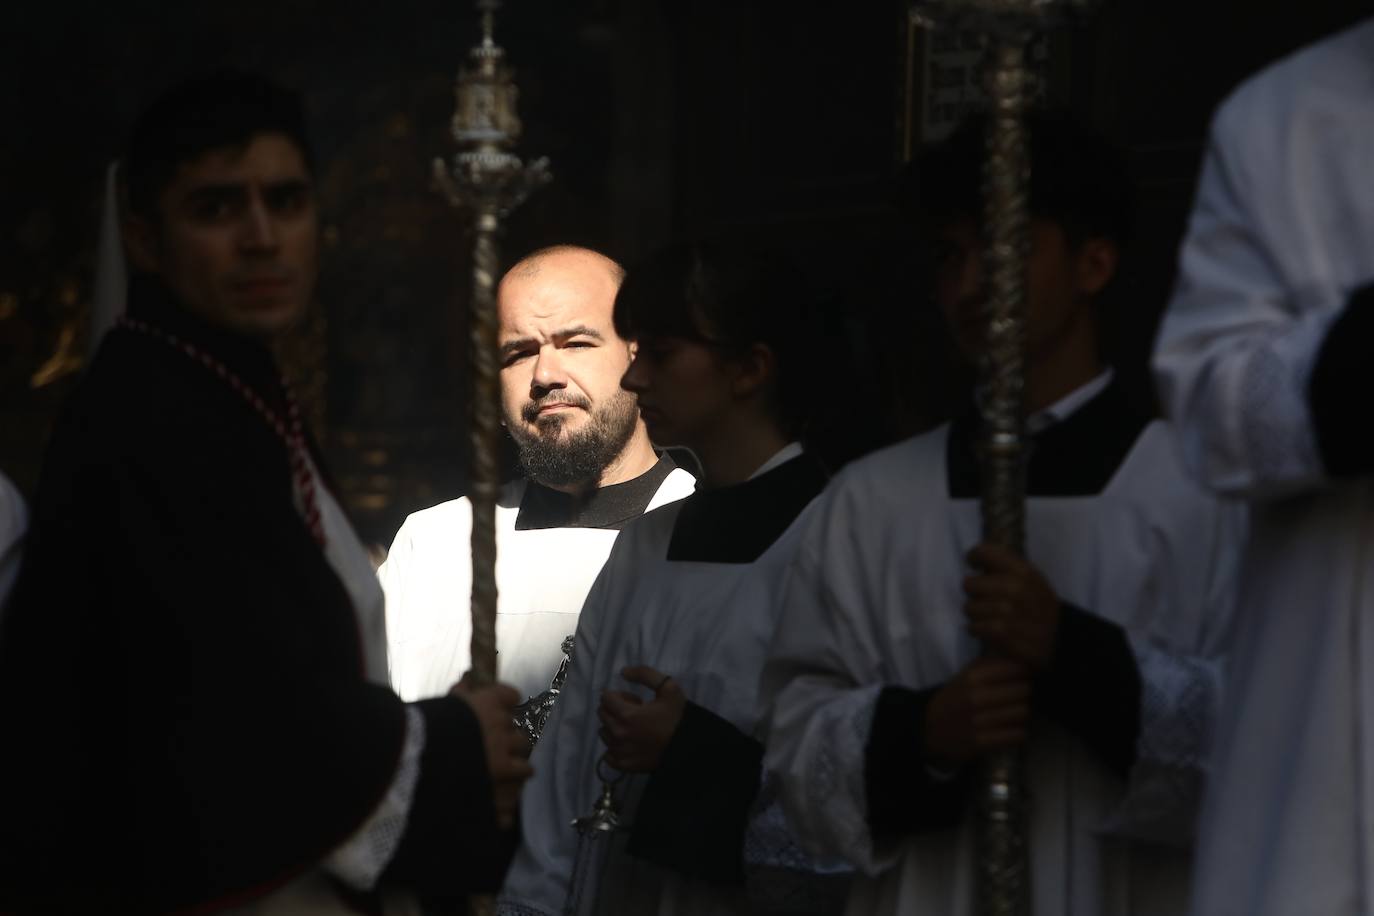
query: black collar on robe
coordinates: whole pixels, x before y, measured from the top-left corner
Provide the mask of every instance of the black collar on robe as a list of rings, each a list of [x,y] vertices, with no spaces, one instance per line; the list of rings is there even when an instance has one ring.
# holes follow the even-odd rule
[[[644,513],[663,483],[677,465],[665,452],[648,471],[628,481],[594,489],[584,500],[529,480],[521,502],[515,525],[515,530],[524,530],[571,527],[619,529]]]
[[[802,511],[826,487],[827,475],[819,461],[806,452],[757,477],[732,486],[696,492],[684,500],[673,530],[667,556],[668,561],[737,564],[754,562],[779,538]]]
[[[1117,379],[1066,418],[1029,437],[1026,495],[1040,497],[1085,497],[1100,494],[1110,482],[1152,418],[1132,402]],[[952,422],[947,443],[947,480],[949,496],[954,499],[977,499],[981,492],[981,468],[976,449],[981,422],[976,410],[968,409]]]

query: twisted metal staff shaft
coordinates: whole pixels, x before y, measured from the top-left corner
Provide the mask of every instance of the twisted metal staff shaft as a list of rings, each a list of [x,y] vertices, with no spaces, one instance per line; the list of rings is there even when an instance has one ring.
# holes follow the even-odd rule
[[[983,363],[982,518],[984,539],[1023,553],[1025,512],[1025,443],[1024,439],[1026,270],[1029,238],[1028,171],[1024,120],[1029,76],[1024,60],[1025,42],[997,36],[989,49],[987,79],[990,105],[984,183],[985,279],[987,286],[987,340]],[[1028,916],[1031,908],[1029,846],[1026,834],[1027,809],[1022,757],[1019,751],[994,753],[983,761],[979,801],[979,911],[982,916]]]
[[[496,682],[496,614],[497,606],[495,513],[500,484],[499,458],[501,441],[498,345],[498,323],[496,311],[495,290],[499,260],[497,241],[498,220],[495,208],[488,206],[478,212],[474,248],[474,281],[471,308],[470,337],[473,372],[470,493],[472,515],[471,536],[472,585],[471,594],[471,676],[477,686]]]

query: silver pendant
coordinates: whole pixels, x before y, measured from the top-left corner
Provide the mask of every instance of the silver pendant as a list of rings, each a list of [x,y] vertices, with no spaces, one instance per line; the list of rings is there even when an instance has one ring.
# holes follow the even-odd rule
[[[575,638],[571,634],[562,641],[563,658],[552,680],[549,688],[530,698],[516,707],[514,723],[526,736],[532,747],[536,745],[553,710],[568,675],[573,655]]]
[[[601,782],[601,791],[591,813],[575,819],[571,824],[578,832],[578,844],[572,879],[564,905],[563,916],[580,916],[596,912],[600,889],[609,858],[612,836],[622,829],[620,812],[615,797],[615,789],[625,774],[612,770],[603,753],[597,764],[597,775]]]

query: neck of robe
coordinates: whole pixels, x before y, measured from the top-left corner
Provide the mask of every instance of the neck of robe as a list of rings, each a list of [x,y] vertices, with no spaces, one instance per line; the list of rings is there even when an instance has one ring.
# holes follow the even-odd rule
[[[1026,495],[1032,497],[1081,497],[1099,495],[1108,485],[1153,417],[1130,398],[1118,377],[1112,377],[1107,384],[1080,404],[1072,401],[1072,393],[1058,403],[1070,402],[1062,413],[1051,408],[1047,423],[1027,435]],[[946,449],[947,491],[952,499],[977,499],[982,492],[981,465],[978,452],[981,420],[977,407],[971,403],[950,425]],[[1095,379],[1078,390],[1094,385]]]
[[[180,303],[157,277],[136,273],[129,281],[128,315],[182,340],[220,361],[232,371],[280,417],[286,417],[287,405],[280,369],[268,344],[258,338],[238,333],[210,323]]]
[[[534,481],[529,481],[521,501],[515,525],[516,530],[578,527],[589,528],[619,529],[645,512],[666,479],[677,466],[665,452],[646,472],[628,481],[596,488],[583,495],[574,495],[545,486]]]
[[[828,479],[825,469],[813,455],[804,452],[756,476],[735,485],[711,490],[699,490],[681,502],[667,553],[669,562],[699,562],[725,564],[753,563],[780,537],[805,508],[824,488]]]

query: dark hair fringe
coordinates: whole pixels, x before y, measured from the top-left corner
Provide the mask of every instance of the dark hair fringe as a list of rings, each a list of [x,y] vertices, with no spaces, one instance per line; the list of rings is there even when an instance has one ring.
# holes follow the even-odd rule
[[[172,180],[180,167],[215,149],[243,147],[255,136],[274,132],[288,137],[300,150],[308,169],[314,171],[314,156],[307,134],[301,96],[262,75],[234,69],[218,69],[174,85],[161,95],[137,118],[123,154],[121,170],[127,204],[131,211],[148,217],[155,213],[157,198]]]
[[[1088,238],[1104,238],[1124,247],[1133,233],[1135,203],[1133,186],[1122,150],[1097,130],[1064,111],[1035,112],[1027,119],[1030,174],[1030,209],[1033,215],[1056,222],[1075,243]],[[967,216],[982,223],[982,190],[987,114],[978,112],[965,119],[951,136],[922,150],[902,175],[899,192],[903,208],[919,227],[930,229]]]
[[[815,395],[803,396],[795,377],[812,361],[812,350],[820,334],[820,303],[815,302],[803,283],[798,265],[780,251],[763,245],[717,240],[675,243],[631,265],[615,300],[614,322],[617,333],[626,339],[679,338],[718,347],[727,352],[742,352],[759,343],[772,350],[778,371],[774,384],[776,418],[790,435],[801,435],[807,426]]]

